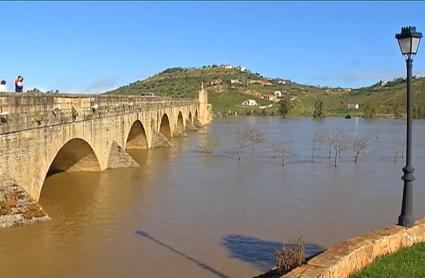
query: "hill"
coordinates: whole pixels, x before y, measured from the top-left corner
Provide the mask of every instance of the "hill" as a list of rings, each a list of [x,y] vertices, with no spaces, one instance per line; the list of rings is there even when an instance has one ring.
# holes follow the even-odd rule
[[[214,112],[225,114],[230,113],[271,115],[276,114],[278,105],[274,93],[278,91],[291,100],[293,107],[288,116],[312,116],[314,104],[317,99],[324,100],[327,115],[344,116],[348,114],[361,116],[363,113],[362,109],[367,104],[375,109],[378,115],[387,116],[401,116],[404,112],[405,80],[399,79],[389,82],[379,82],[371,86],[357,89],[321,87],[299,84],[290,80],[277,78],[267,78],[258,73],[254,73],[242,67],[234,67],[226,65],[218,66],[213,65],[200,68],[183,68],[177,67],[167,69],[144,80],[140,80],[106,93],[111,94],[139,94],[152,92],[159,96],[188,97],[196,97],[202,82],[209,93],[209,99],[213,106]],[[420,118],[425,118],[425,78],[414,79],[413,86],[415,101],[415,112]],[[247,99],[255,99],[260,106],[254,107],[249,107],[241,105]],[[360,109],[348,109],[348,104],[359,104]]]

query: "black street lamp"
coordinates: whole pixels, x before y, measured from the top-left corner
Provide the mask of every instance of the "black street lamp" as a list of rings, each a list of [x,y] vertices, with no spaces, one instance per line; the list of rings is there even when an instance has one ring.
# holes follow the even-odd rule
[[[413,226],[416,223],[413,215],[413,193],[412,188],[415,178],[413,174],[415,170],[412,165],[412,156],[411,152],[412,148],[412,108],[411,85],[413,61],[412,57],[416,54],[422,37],[422,33],[416,32],[416,28],[410,26],[408,27],[403,27],[400,33],[395,36],[398,41],[402,54],[406,56],[407,78],[407,90],[406,107],[407,117],[406,140],[406,165],[403,169],[404,174],[401,178],[404,182],[402,204],[401,209],[401,213],[398,220],[398,225],[409,227]]]

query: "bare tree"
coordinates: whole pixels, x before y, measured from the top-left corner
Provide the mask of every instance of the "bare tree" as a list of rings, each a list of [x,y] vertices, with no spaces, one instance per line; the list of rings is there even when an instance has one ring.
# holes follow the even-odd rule
[[[396,146],[396,150],[395,155],[393,161],[396,162],[397,162],[397,160],[399,156],[399,154],[401,154],[401,158],[404,158],[404,151],[406,147],[406,142],[404,141],[397,141],[395,142]]]
[[[332,145],[334,149],[335,153],[334,158],[334,167],[337,167],[337,161],[338,155],[340,155],[342,151],[348,149],[349,145],[349,138],[342,133],[341,132],[332,137]]]
[[[322,143],[326,144],[328,147],[328,158],[331,159],[331,155],[332,147],[334,143],[338,136],[338,134],[335,134],[335,133],[328,130],[324,131],[322,133],[321,139],[320,137]]]
[[[236,137],[236,152],[237,158],[240,162],[241,158],[241,153],[244,147],[245,148],[249,143],[249,134],[248,132],[243,130],[239,130]]]
[[[212,153],[217,146],[219,145],[219,141],[215,138],[211,137],[207,136],[209,137],[206,137],[201,141],[199,146],[198,147],[198,152],[205,153]]]
[[[354,163],[357,163],[359,155],[364,152],[365,152],[368,147],[374,138],[376,138],[376,136],[374,135],[368,135],[366,136],[356,137],[351,140],[351,147],[355,154],[354,161]]]
[[[330,132],[326,131],[316,131],[313,138],[313,142],[312,153],[311,162],[315,162],[314,161],[315,154],[319,144],[324,143],[326,142],[327,134]],[[329,155],[330,157],[330,152]]]
[[[247,135],[250,143],[251,148],[250,155],[256,154],[255,153],[255,148],[257,144],[264,142],[265,138],[265,134],[255,129],[250,128]]]
[[[287,144],[286,142],[279,146],[273,145],[272,146],[273,152],[275,155],[275,157],[278,157],[282,159],[282,167],[285,167],[286,159],[286,158],[290,152],[290,148],[288,142]]]

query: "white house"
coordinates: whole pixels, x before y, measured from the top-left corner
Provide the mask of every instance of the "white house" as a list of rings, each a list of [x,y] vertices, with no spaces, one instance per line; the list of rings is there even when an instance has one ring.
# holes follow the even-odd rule
[[[282,92],[280,91],[275,91],[274,94],[274,96],[278,98],[282,97]]]
[[[278,84],[282,84],[282,85],[286,84],[286,81],[282,80],[280,80],[279,79]]]
[[[258,107],[261,109],[265,109],[270,108],[274,105],[272,104],[268,104],[270,105],[264,105]]]
[[[223,64],[225,65],[220,66],[226,69],[231,69],[234,67],[228,64]]]
[[[247,100],[243,102],[242,101],[242,105],[247,106],[258,106],[258,103],[255,101],[257,100],[249,99]]]
[[[235,80],[234,79],[230,80],[230,83],[233,84],[242,84],[242,81],[237,79]]]
[[[242,66],[237,66],[239,67],[235,68],[241,72],[245,72],[246,71],[246,67]]]
[[[347,107],[349,109],[359,109],[359,104],[348,104]]]

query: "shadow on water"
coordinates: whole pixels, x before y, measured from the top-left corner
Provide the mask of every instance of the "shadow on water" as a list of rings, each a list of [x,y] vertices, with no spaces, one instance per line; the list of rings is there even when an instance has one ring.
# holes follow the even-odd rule
[[[234,234],[234,235],[223,236],[221,244],[229,250],[230,256],[251,264],[257,269],[261,271],[265,271],[269,270],[276,265],[275,251],[283,246],[283,243],[274,241],[264,240],[258,238],[247,236]],[[309,243],[305,243],[305,255],[307,259],[324,251],[324,249],[317,245]],[[290,247],[296,244],[287,243],[286,246]]]
[[[215,275],[222,278],[230,278],[230,276],[226,275],[211,267],[189,256],[180,251],[165,243],[157,239],[145,232],[141,230],[137,230],[136,233],[137,234],[151,240],[156,243],[165,248],[181,256],[194,263],[203,269],[210,272]]]

